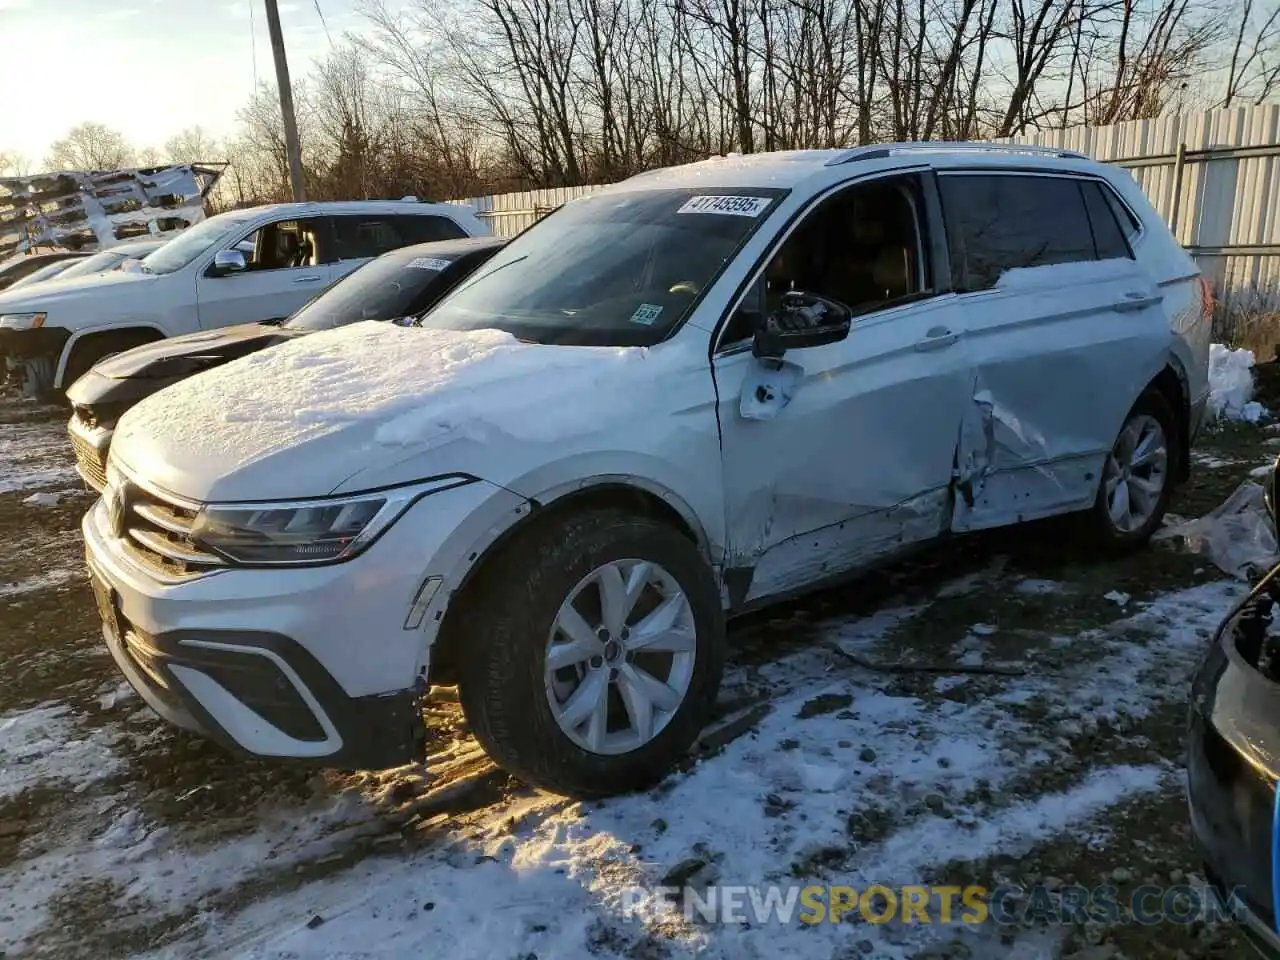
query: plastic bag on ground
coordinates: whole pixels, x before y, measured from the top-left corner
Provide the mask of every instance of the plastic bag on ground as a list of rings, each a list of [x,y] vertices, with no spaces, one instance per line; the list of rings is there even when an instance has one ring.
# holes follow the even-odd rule
[[[1200,518],[1170,523],[1155,533],[1153,540],[1181,539],[1192,552],[1201,554],[1225,572],[1246,581],[1251,571],[1268,569],[1280,559],[1274,526],[1265,508],[1263,487],[1255,483],[1245,481],[1222,504]]]

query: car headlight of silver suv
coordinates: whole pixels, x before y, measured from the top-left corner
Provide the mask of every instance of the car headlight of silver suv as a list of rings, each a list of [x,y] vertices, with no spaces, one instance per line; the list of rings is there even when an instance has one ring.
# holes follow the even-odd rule
[[[406,486],[342,497],[300,501],[208,504],[197,513],[190,534],[196,543],[238,565],[310,565],[347,561],[369,547],[411,504],[430,494],[474,482],[473,476],[451,475]]]
[[[0,328],[20,330],[37,329],[42,327],[46,318],[47,314],[43,312],[28,312],[22,313],[0,314]]]

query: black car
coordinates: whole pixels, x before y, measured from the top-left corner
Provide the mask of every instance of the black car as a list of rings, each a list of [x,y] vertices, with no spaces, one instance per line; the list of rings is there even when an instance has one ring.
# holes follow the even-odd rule
[[[1280,691],[1280,626],[1272,626],[1277,604],[1280,600],[1280,564],[1272,568],[1220,624],[1192,684],[1188,745],[1188,790],[1193,836],[1209,880],[1221,901],[1232,913],[1245,934],[1264,956],[1280,958],[1280,908]],[[1278,460],[1268,482],[1266,504],[1275,524]]]
[[[385,253],[338,282],[282,322],[250,323],[159,340],[102,359],[65,391],[73,409],[69,430],[81,477],[98,491],[104,487],[107,452],[117,419],[135,403],[177,381],[285,341],[319,331],[366,320],[410,322],[430,309],[439,299],[503,247],[507,240],[493,237],[476,237],[411,245]]]

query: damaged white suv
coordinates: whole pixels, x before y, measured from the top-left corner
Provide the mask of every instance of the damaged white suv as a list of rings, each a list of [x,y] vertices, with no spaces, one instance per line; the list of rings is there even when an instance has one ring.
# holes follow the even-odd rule
[[[430,684],[457,683],[470,726],[498,763],[539,786],[583,796],[641,787],[668,772],[707,721],[720,679],[727,616],[840,577],[936,537],[1078,511],[1106,545],[1140,544],[1160,521],[1173,484],[1183,477],[1205,402],[1210,300],[1199,272],[1126,173],[1066,152],[973,145],[902,145],[722,158],[642,175],[566,205],[519,237],[424,319],[410,326],[362,323],[267,350],[180,383],[145,400],[122,418],[111,450],[108,489],[83,521],[89,566],[114,660],[150,705],[168,719],[249,754],[349,768],[386,766],[415,758],[424,738],[419,700]]]

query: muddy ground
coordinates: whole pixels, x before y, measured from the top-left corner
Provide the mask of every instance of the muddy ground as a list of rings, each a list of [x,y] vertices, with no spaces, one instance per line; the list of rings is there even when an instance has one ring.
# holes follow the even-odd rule
[[[1202,558],[1165,546],[1106,561],[1070,546],[1070,521],[953,541],[882,572],[732,625],[734,652],[720,705],[722,718],[689,766],[651,796],[584,806],[537,794],[495,770],[477,750],[447,690],[429,708],[436,749],[429,776],[413,769],[358,775],[316,774],[237,759],[157,721],[119,679],[103,646],[82,566],[78,521],[92,501],[73,476],[61,409],[0,400],[0,766],[0,957],[174,955],[424,955],[416,944],[456,944],[442,956],[574,956],[768,956],[770,939],[629,922],[610,905],[615,882],[602,862],[646,883],[715,865],[721,883],[761,883],[744,855],[674,810],[678,797],[717,797],[729,763],[752,775],[750,802],[786,875],[836,882],[939,882],[1176,883],[1196,874],[1181,788],[1185,688],[1202,638],[1239,590]],[[984,939],[967,931],[895,932],[890,924],[804,940],[775,954],[820,957],[1239,957],[1247,950],[1229,927],[1211,924],[1143,926],[1119,924],[1005,928]],[[492,932],[492,954],[457,939],[448,890],[403,904],[413,923],[433,925],[415,941],[404,918],[381,921],[371,888],[425,882],[446,868],[463,877],[459,850],[486,868],[514,871],[549,846],[529,869],[573,887],[593,921],[582,933],[567,930],[555,904],[522,908],[519,932]],[[1276,454],[1278,433],[1236,425],[1202,438],[1193,482],[1178,492],[1172,511],[1194,517],[1217,505],[1249,472]],[[914,833],[946,820],[969,841],[928,855],[902,851]],[[597,856],[573,831],[584,825],[619,842]],[[815,768],[839,768],[832,783],[816,786],[788,778]],[[1077,810],[1024,829],[1025,810]],[[942,672],[868,670],[866,662],[938,667]],[[1001,669],[948,676],[946,666],[960,663]],[[1149,770],[1151,782],[1125,774],[1109,795],[1106,777]],[[1087,786],[1098,802],[1070,808]],[[873,863],[896,876],[868,878]],[[825,817],[838,826],[824,834],[814,826]]]

